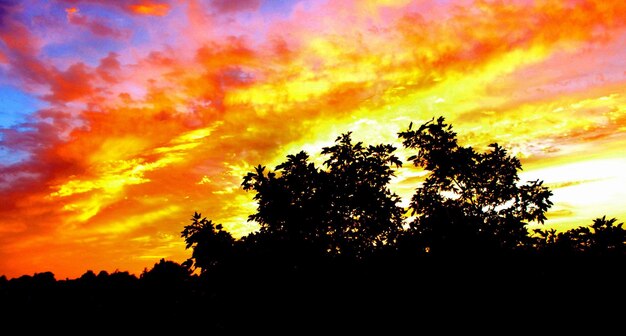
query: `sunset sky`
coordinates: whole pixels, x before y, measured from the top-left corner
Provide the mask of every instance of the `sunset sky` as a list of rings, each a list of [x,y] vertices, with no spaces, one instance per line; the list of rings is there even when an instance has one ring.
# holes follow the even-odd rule
[[[182,262],[191,255],[179,234],[196,210],[241,237],[257,228],[247,218],[256,208],[251,196],[239,187],[243,176],[259,163],[273,168],[288,155],[304,150],[313,155],[345,131],[368,144],[389,143],[402,147],[396,136],[412,122],[419,124],[440,115],[453,125],[462,143],[480,149],[496,141],[523,161],[522,181],[541,178],[554,192],[546,227],[561,230],[587,224],[604,215],[626,220],[626,2],[621,0],[502,1],[398,0],[285,1],[281,0],[0,0],[0,274],[12,277],[51,270],[58,279],[78,277],[88,270],[127,271],[138,275],[162,258]],[[407,201],[424,174],[407,164],[398,171],[393,187]],[[408,153],[398,151],[404,162]]]

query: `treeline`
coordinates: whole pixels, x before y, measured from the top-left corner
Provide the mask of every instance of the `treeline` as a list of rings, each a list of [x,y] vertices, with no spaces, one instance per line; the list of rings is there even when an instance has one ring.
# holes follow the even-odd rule
[[[441,117],[425,123],[414,130],[412,122],[406,131],[398,133],[404,147],[414,152],[407,160],[415,166],[425,169],[427,175],[417,186],[408,209],[400,207],[400,198],[390,190],[389,185],[396,169],[404,164],[394,153],[396,148],[388,144],[366,146],[362,142],[353,143],[350,132],[340,135],[333,146],[323,148],[324,167],[316,167],[305,151],[290,156],[272,171],[260,165],[242,179],[242,188],[254,192],[258,208],[248,219],[260,223],[260,230],[235,240],[224,228],[196,212],[181,234],[193,254],[183,265],[205,273],[245,258],[257,258],[274,262],[281,261],[294,268],[303,263],[325,260],[356,264],[382,260],[443,257],[448,259],[467,258],[533,257],[620,257],[626,254],[626,231],[616,219],[598,218],[589,225],[561,232],[551,229],[528,229],[530,223],[544,224],[552,193],[540,179],[521,183],[518,173],[522,168],[520,161],[496,143],[490,145],[488,151],[481,153],[468,146],[460,146],[453,128]]]
[[[395,171],[404,164],[390,144],[368,145],[353,141],[350,133],[341,134],[332,146],[323,148],[321,154],[326,159],[321,167],[316,166],[304,151],[290,156],[272,171],[261,165],[243,177],[242,188],[255,194],[258,209],[249,219],[260,224],[260,229],[237,240],[222,226],[196,212],[180,234],[192,256],[182,263],[162,260],[138,277],[126,272],[87,272],[78,279],[57,281],[50,271],[13,279],[0,278],[0,291],[3,301],[22,309],[43,309],[55,305],[101,309],[137,307],[146,310],[166,309],[170,312],[200,312],[210,317],[207,329],[244,330],[247,326],[310,323],[310,314],[297,314],[319,304],[326,312],[337,313],[343,309],[362,312],[366,317],[368,307],[384,308],[393,313],[403,303],[420,304],[413,309],[432,309],[451,301],[458,303],[482,301],[506,306],[508,302],[529,302],[548,286],[552,286],[551,299],[567,300],[569,291],[593,287],[596,295],[623,295],[619,282],[625,281],[626,231],[616,219],[598,218],[588,225],[562,232],[543,229],[528,230],[529,224],[545,222],[552,192],[539,180],[521,182],[518,173],[522,168],[520,161],[494,142],[485,153],[459,144],[451,125],[441,117],[414,128],[412,123],[398,135],[404,147],[413,153],[406,161],[428,173],[418,184],[407,210],[400,205],[400,198],[389,187]],[[253,324],[236,324],[239,319],[255,320]]]

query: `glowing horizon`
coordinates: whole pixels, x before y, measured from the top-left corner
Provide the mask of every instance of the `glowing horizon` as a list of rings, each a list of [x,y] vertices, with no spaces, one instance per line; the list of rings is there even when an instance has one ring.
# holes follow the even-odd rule
[[[245,220],[255,207],[252,196],[240,189],[241,178],[258,163],[272,168],[290,154],[303,150],[314,156],[343,132],[352,131],[354,138],[369,144],[391,143],[400,149],[397,132],[440,115],[452,124],[462,143],[481,148],[496,141],[522,160],[522,179],[542,179],[555,193],[545,227],[563,230],[591,223],[595,217],[626,218],[626,27],[626,3],[619,1],[583,0],[542,1],[352,0],[343,1],[215,0],[143,0],[121,1],[90,0],[10,1],[0,3],[0,169],[0,275],[11,277],[51,270],[58,279],[77,278],[88,270],[127,271],[138,275],[162,258],[182,262],[191,255],[179,234],[195,210],[223,225],[239,238],[257,227]],[[416,185],[419,173],[407,164],[397,171],[394,187],[407,201]]]

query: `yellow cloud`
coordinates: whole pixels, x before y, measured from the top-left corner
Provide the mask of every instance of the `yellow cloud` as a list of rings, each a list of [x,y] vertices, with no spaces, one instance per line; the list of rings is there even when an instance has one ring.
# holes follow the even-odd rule
[[[95,216],[105,206],[121,198],[126,187],[151,182],[145,177],[146,173],[167,167],[173,164],[183,161],[188,151],[199,146],[204,138],[208,137],[219,124],[215,124],[211,127],[194,130],[182,134],[175,138],[166,146],[159,147],[148,153],[148,157],[157,156],[153,161],[141,157],[124,160],[119,159],[99,161],[91,165],[91,174],[81,179],[77,178],[72,179],[63,184],[56,187],[56,191],[49,194],[50,198],[66,197],[77,195],[82,195],[81,199],[65,205],[64,210],[76,213],[75,218],[79,221],[84,222]],[[106,153],[111,153],[110,157],[118,158],[122,154],[108,149]],[[118,138],[114,143],[119,144],[113,148],[123,148]],[[102,156],[103,152],[99,152],[96,156]]]

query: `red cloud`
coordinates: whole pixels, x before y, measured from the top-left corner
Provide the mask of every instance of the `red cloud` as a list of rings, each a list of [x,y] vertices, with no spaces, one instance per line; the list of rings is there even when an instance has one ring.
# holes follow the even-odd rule
[[[101,59],[98,67],[97,68],[97,72],[100,77],[105,81],[109,83],[113,83],[117,82],[116,78],[114,77],[115,73],[120,71],[121,69],[119,61],[117,60],[118,54],[111,52],[106,57]]]
[[[102,20],[92,19],[80,14],[77,8],[73,7],[72,8],[66,9],[68,21],[73,24],[82,26],[87,28],[94,34],[99,36],[115,38],[125,38],[129,36],[129,32],[128,31],[116,29],[109,26]]]
[[[256,10],[259,8],[261,1],[259,0],[212,0],[212,6],[216,11],[224,13],[229,13],[248,10]]]
[[[51,93],[43,98],[52,102],[69,102],[89,95],[95,92],[95,90],[91,84],[93,77],[86,65],[82,63],[77,63],[70,66],[65,72],[56,72],[49,78],[49,82]]]
[[[37,51],[36,45],[38,39],[32,35],[25,24],[11,19],[7,15],[0,13],[0,42],[3,42],[7,49],[15,53],[26,55],[35,54]],[[0,44],[0,48],[2,48],[2,44]]]

